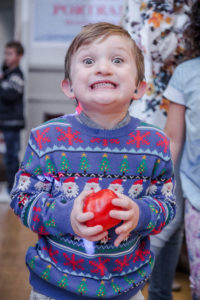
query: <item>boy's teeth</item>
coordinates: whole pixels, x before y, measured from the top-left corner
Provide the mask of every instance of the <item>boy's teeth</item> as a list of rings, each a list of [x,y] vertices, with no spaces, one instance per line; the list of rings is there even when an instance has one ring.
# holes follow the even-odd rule
[[[93,89],[98,88],[109,87],[113,88],[114,86],[114,84],[110,83],[103,82],[101,83],[96,83],[93,85],[92,86]]]

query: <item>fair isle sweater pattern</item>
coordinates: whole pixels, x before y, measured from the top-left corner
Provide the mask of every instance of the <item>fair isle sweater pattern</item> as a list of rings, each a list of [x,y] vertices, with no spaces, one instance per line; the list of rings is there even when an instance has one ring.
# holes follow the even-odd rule
[[[22,164],[16,176],[15,184],[11,194],[12,199],[11,206],[16,214],[21,218],[22,223],[38,234],[39,238],[36,245],[28,249],[26,262],[31,272],[58,289],[67,290],[81,296],[101,298],[113,297],[127,292],[142,287],[148,279],[150,275],[154,258],[150,250],[149,235],[159,233],[175,216],[174,182],[173,169],[169,148],[169,141],[162,131],[135,118],[131,118],[130,122],[122,128],[111,130],[95,129],[82,124],[77,120],[75,115],[67,115],[47,122],[32,130]],[[85,240],[75,235],[70,222],[70,216],[74,200],[83,189],[97,191],[104,188],[108,188],[125,194],[138,203],[140,210],[140,218],[137,226],[118,247],[114,247],[115,233],[114,228],[110,229],[108,238],[94,243]]]

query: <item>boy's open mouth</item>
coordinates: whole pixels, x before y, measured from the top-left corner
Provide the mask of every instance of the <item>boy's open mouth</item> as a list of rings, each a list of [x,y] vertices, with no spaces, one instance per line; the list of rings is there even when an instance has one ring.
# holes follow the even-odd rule
[[[97,81],[99,82],[94,82],[90,87],[92,88],[90,89],[95,89],[108,88],[112,89],[116,88],[117,85],[114,83],[110,81]]]

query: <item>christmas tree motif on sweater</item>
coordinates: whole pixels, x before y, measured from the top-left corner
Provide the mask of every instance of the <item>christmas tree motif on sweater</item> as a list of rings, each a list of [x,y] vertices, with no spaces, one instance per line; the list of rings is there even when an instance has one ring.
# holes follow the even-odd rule
[[[122,289],[121,287],[114,282],[114,278],[113,280],[112,278],[111,285],[115,293],[120,294],[120,293]]]
[[[41,274],[41,278],[47,281],[48,281],[50,277],[51,265],[49,264]]]
[[[152,178],[154,176],[158,169],[160,164],[160,159],[157,159],[154,165],[154,167],[152,173]]]
[[[30,167],[32,162],[34,153],[32,152],[31,151],[31,155],[30,155],[26,164],[26,168]]]
[[[56,173],[56,169],[54,164],[52,162],[49,156],[47,155],[45,156],[46,164],[46,173],[49,174],[55,174]]]
[[[106,174],[106,172],[110,170],[110,164],[108,160],[108,157],[106,153],[104,153],[103,156],[100,167],[100,171],[101,171],[105,172],[103,173]]]
[[[120,173],[121,171],[124,176],[125,174],[129,169],[128,158],[128,156],[127,155],[124,155],[123,158],[120,168]]]
[[[125,276],[124,279],[128,284],[133,285],[135,282],[135,280],[130,278],[127,276]]]
[[[84,172],[85,175],[86,172],[89,168],[90,167],[88,161],[87,156],[84,152],[81,156],[82,156],[80,164],[80,170]]]
[[[152,204],[149,205],[149,206],[152,212],[156,213],[157,215],[158,213],[159,212],[157,208],[154,208],[156,207]]]
[[[55,220],[52,218],[49,219],[49,220],[45,222],[45,226],[50,227],[56,227]]]
[[[58,285],[60,288],[64,288],[65,289],[68,285],[68,281],[67,274],[64,274],[61,279],[62,280],[58,281]]]
[[[86,280],[87,279],[83,278],[82,279],[79,286],[78,287],[77,291],[82,295],[86,293],[88,290],[87,283],[86,285]]]
[[[40,166],[37,166],[33,171],[34,174],[37,175],[42,175],[42,170]]]
[[[29,261],[28,262],[29,267],[33,270],[35,268],[35,264],[36,260],[38,257],[39,256],[35,256]]]
[[[148,230],[152,230],[155,226],[155,223],[151,221],[150,221],[147,227]]]
[[[106,295],[106,291],[104,281],[101,281],[100,285],[97,291],[97,295],[96,293],[97,297],[104,297]]]
[[[153,263],[153,259],[151,255],[149,259],[149,264],[151,268],[152,270],[154,265]]]
[[[69,164],[69,160],[68,160],[66,155],[63,151],[61,160],[60,164],[61,170],[64,172],[66,172],[71,169]]]
[[[146,161],[146,157],[145,154],[142,158],[142,160],[138,168],[137,167],[137,172],[141,174],[142,174],[146,171],[147,167]]]
[[[163,168],[161,171],[160,176],[163,176],[166,172],[166,168]]]
[[[137,274],[138,273],[143,279],[146,275],[146,272],[141,270],[138,270]]]
[[[55,207],[56,201],[53,201],[50,206],[51,209],[55,209]]]

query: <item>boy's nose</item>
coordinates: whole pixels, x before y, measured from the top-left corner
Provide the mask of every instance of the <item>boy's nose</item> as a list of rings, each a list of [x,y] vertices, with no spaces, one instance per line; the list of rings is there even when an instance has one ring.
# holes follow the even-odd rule
[[[103,59],[99,61],[98,62],[96,65],[96,73],[99,74],[97,73],[102,74],[111,74],[112,72],[112,68],[111,64],[108,60],[104,59]]]

